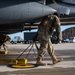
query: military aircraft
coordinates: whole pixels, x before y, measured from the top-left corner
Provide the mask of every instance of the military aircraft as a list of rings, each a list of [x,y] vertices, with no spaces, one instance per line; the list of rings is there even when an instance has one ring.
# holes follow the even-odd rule
[[[3,33],[8,34],[17,32],[27,29],[31,29],[31,24],[33,27],[33,23],[39,22],[39,20],[45,16],[53,13],[57,11],[56,10],[44,4],[45,3],[44,0],[0,0],[0,33]],[[29,27],[27,27],[28,26],[29,24]],[[26,26],[26,28],[24,27]]]
[[[70,5],[71,1],[70,3],[64,0],[0,0],[0,33],[10,34],[13,33],[25,30],[28,30],[36,28],[39,24],[42,19],[46,16],[50,14],[54,14],[56,12],[64,16],[62,17],[61,18],[61,23],[64,24],[68,24],[69,15],[70,16],[73,16],[69,14],[73,14],[71,12],[71,8],[73,12],[73,10],[75,6],[74,7],[74,2],[71,4]],[[73,21],[74,17],[69,18],[72,19],[69,21]],[[61,9],[62,7],[63,11],[59,9]],[[60,6],[59,7],[59,8],[56,7]],[[75,9],[74,12],[75,14]],[[72,23],[74,22],[69,22]],[[66,16],[67,14],[68,16]]]
[[[52,0],[52,3],[50,5],[48,1],[47,4],[49,7],[55,8],[53,9],[57,10],[57,14],[58,12],[61,16],[61,23],[62,25],[66,25],[75,24],[75,0]]]

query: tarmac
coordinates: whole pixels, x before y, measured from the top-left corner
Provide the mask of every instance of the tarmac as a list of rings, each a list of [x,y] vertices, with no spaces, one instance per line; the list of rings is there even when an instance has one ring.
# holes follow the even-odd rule
[[[27,49],[21,57],[22,58],[26,58],[27,56],[28,62],[28,63],[33,64],[34,64],[34,67],[30,68],[18,68],[20,69],[10,67],[9,65],[0,64],[0,75],[40,75],[38,74],[43,75],[75,75],[75,43],[64,43],[60,44],[53,44],[56,56],[59,58],[63,58],[64,60],[61,62],[54,65],[52,63],[51,59],[48,54],[47,51],[44,57],[43,61],[48,63],[48,65],[44,66],[35,66],[37,54],[37,50],[35,46],[33,46],[35,47],[31,49],[31,47]],[[29,45],[30,44],[7,44],[8,50],[9,50],[8,54],[4,55],[5,54],[0,54],[0,59],[12,59],[12,58],[16,59]],[[39,47],[39,44],[38,45]]]

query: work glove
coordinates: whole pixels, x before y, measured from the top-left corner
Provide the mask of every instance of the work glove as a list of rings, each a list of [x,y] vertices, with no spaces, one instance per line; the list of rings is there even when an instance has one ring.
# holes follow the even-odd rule
[[[57,38],[57,43],[61,44],[62,42],[62,40],[58,39]]]

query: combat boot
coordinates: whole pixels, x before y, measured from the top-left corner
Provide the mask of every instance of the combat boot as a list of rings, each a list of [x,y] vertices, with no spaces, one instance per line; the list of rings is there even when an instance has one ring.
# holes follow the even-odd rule
[[[42,57],[38,57],[37,60],[36,65],[39,66],[44,66],[48,64],[42,61]]]
[[[51,56],[53,63],[54,64],[61,62],[63,59],[64,58],[58,58],[58,60],[54,54]]]
[[[9,51],[5,51],[5,54],[9,53],[7,52]]]

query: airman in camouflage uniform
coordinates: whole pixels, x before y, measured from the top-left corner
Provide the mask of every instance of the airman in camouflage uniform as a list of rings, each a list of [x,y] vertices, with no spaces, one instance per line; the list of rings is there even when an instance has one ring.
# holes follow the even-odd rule
[[[0,34],[0,48],[1,50],[2,45],[5,51],[5,52],[9,52],[8,51],[5,44],[7,40],[8,42],[10,39],[10,37],[4,34]]]
[[[40,47],[38,51],[38,55],[36,64],[39,65],[46,65],[46,63],[42,62],[42,59],[46,51],[47,50],[53,62],[53,64],[55,64],[61,61],[63,59],[57,59],[57,57],[55,56],[53,47],[51,42],[50,37],[52,34],[55,28],[57,32],[57,37],[59,42],[61,42],[62,39],[61,38],[60,26],[60,22],[59,18],[55,15],[51,15],[47,17],[45,17],[41,23],[38,28],[38,32],[36,36],[35,35],[35,39],[37,36],[40,40]]]

